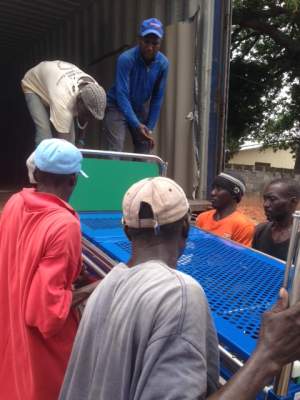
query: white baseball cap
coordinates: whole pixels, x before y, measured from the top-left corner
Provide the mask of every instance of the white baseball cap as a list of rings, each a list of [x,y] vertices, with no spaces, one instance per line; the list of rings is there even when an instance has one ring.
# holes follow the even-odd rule
[[[146,178],[132,185],[124,195],[122,209],[123,207],[123,224],[129,227],[136,228],[154,228],[175,222],[184,217],[189,212],[189,204],[183,189],[174,181],[168,178],[162,177],[157,177],[153,178]],[[141,219],[139,216],[142,203],[148,203],[152,210],[153,214],[153,218]]]

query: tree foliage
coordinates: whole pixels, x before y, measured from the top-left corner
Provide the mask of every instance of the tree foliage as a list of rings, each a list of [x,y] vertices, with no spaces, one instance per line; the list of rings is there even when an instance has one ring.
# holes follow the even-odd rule
[[[234,0],[233,17],[232,48],[228,124],[228,145],[232,150],[249,138],[263,142],[265,146],[271,146],[275,149],[291,147],[296,155],[296,170],[300,165],[300,0]]]

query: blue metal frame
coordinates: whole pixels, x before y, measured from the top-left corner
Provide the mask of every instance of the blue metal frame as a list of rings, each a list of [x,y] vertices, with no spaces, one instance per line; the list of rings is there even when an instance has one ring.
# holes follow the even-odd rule
[[[275,303],[284,275],[284,264],[280,261],[235,243],[205,232],[192,226],[185,251],[178,263],[178,269],[194,277],[202,286],[207,296],[215,323],[220,343],[241,360],[246,361],[255,347],[260,325],[261,314]],[[80,214],[83,235],[112,258],[118,261],[127,263],[130,253],[130,243],[123,231],[120,212],[86,212]],[[266,398],[263,394],[256,399],[277,399],[271,391]],[[226,371],[223,365],[221,372],[226,379],[230,375],[230,371]],[[291,392],[300,391],[300,387],[297,385],[291,388]],[[294,397],[288,396],[286,400],[290,400]]]
[[[213,37],[211,85],[210,108],[209,125],[208,152],[207,167],[207,194],[209,194],[212,183],[219,170],[224,168],[224,155],[225,135],[227,120],[228,91],[230,56],[230,49],[232,0],[214,0],[214,18]]]

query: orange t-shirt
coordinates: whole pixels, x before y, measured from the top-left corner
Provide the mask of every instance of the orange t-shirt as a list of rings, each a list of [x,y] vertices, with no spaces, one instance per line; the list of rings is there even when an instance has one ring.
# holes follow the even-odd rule
[[[205,230],[213,233],[224,238],[230,239],[237,242],[247,246],[251,245],[254,233],[254,229],[255,227],[253,222],[240,212],[236,211],[224,218],[220,220],[215,220],[214,217],[216,211],[215,209],[199,214],[196,220],[196,226]]]

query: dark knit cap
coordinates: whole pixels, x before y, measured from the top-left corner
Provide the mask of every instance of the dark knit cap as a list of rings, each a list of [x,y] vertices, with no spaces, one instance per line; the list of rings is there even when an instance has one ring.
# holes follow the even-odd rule
[[[242,196],[245,194],[246,190],[245,182],[244,181],[238,174],[224,173],[220,173],[215,179],[213,183],[213,186],[218,186],[228,191],[232,196],[236,198],[238,202],[240,201]]]

